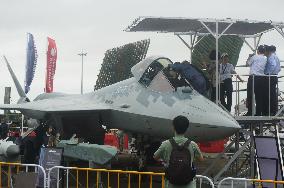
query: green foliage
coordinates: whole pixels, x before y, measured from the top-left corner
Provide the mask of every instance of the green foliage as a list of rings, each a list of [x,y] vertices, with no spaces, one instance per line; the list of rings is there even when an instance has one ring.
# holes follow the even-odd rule
[[[131,68],[133,66],[145,58],[147,53],[150,42],[149,38],[148,40],[144,40],[133,43],[130,43],[120,47],[114,48],[110,50],[106,51],[105,56],[103,60],[102,66],[96,82],[95,89],[96,90],[129,78],[132,77]]]

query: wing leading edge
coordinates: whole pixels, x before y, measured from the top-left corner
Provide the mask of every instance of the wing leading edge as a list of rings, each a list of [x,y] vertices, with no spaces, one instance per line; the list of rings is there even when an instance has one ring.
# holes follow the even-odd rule
[[[62,97],[42,100],[19,104],[6,104],[0,105],[0,109],[7,110],[17,110],[28,116],[32,118],[44,118],[47,114],[51,114],[55,113],[57,114],[62,113],[60,114],[69,113],[77,113],[77,114],[86,112],[90,112],[94,111],[94,112],[110,110],[109,107],[103,104],[99,103],[95,103],[81,96],[82,97],[69,96],[71,97]]]

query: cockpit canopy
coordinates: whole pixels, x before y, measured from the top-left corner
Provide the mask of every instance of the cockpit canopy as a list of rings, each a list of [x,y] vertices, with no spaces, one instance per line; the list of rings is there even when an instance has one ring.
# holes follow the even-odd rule
[[[168,66],[169,68],[169,64],[173,64],[171,60],[167,58],[160,56],[153,56],[145,59],[140,62],[139,63],[132,67],[131,71],[134,76],[138,82],[144,86],[153,90],[161,92],[165,92],[174,91],[177,86],[173,80],[170,76]]]

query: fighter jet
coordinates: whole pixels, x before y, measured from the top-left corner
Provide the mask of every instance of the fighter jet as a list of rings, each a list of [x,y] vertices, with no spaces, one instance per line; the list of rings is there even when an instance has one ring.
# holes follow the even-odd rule
[[[61,93],[43,93],[37,97],[30,103],[14,77],[14,81],[21,97],[20,103],[16,104],[0,105],[0,109],[10,110],[8,109],[18,110],[26,116],[35,119],[48,122],[54,125],[60,133],[62,138],[70,138],[74,133],[90,142],[94,142],[97,138],[101,139],[102,132],[102,124],[108,128],[114,128],[119,129],[137,136],[159,139],[168,138],[173,136],[172,121],[176,116],[182,115],[187,117],[190,122],[190,126],[185,135],[194,141],[206,141],[220,139],[230,136],[240,128],[240,127],[233,117],[218,106],[200,94],[187,84],[178,87],[170,76],[168,66],[172,61],[166,57],[160,56],[153,56],[145,59],[133,66],[131,70],[133,77],[87,94],[69,95]],[[7,60],[4,58],[9,68],[10,74],[14,74]]]

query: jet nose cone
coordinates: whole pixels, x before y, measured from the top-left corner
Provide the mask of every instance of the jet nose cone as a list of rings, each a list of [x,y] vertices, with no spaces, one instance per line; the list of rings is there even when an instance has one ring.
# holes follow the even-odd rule
[[[189,118],[191,122],[192,127],[191,132],[189,132],[190,135],[194,135],[196,140],[214,140],[223,139],[230,136],[236,132],[241,128],[237,121],[228,113],[222,109],[214,103],[203,97],[197,97],[193,98],[188,105],[184,110]]]
[[[229,114],[226,115],[228,116],[224,115],[223,116],[223,124],[220,125],[222,126],[232,130],[232,132],[234,132],[240,129],[241,129],[241,127],[237,121]]]
[[[20,149],[18,145],[12,145],[8,147],[6,153],[7,157],[15,157],[19,155],[20,153]]]
[[[212,124],[215,125],[220,136],[227,137],[233,134],[238,131],[241,127],[238,122],[234,119],[234,117],[230,115],[230,114],[218,107],[216,105],[215,112],[211,114],[214,116],[214,120],[211,120]]]

